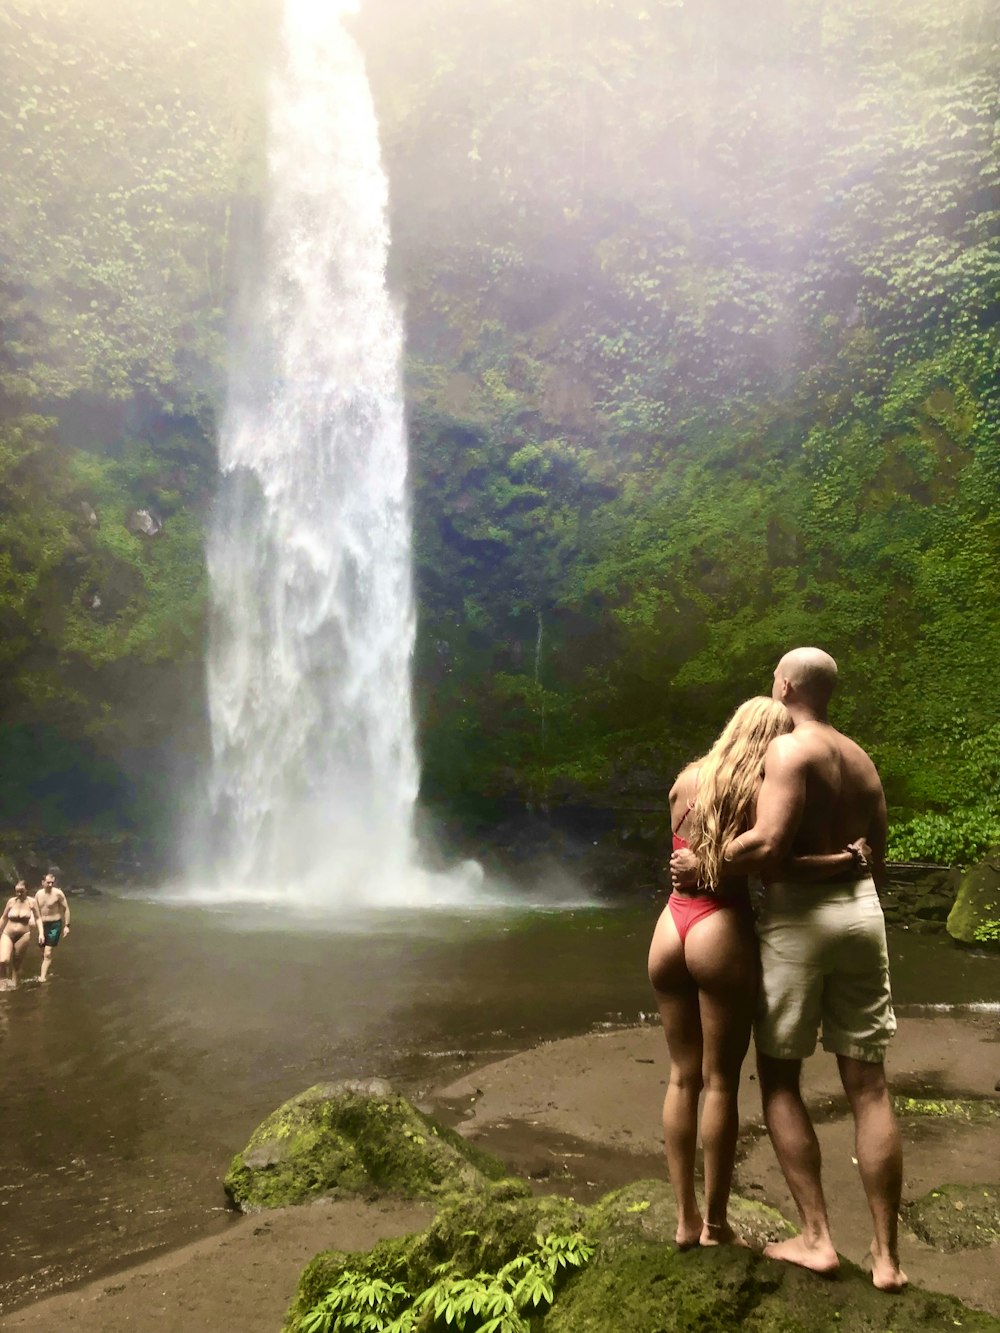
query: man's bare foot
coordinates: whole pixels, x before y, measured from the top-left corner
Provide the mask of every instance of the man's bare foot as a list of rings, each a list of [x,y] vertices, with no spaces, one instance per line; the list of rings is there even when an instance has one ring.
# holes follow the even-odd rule
[[[877,1252],[874,1241],[870,1247],[872,1280],[876,1289],[889,1293],[899,1293],[908,1285],[908,1278],[901,1268],[898,1261],[887,1253]]]
[[[701,1232],[700,1245],[704,1247],[710,1247],[726,1245],[732,1245],[749,1249],[748,1243],[735,1232],[728,1222],[721,1224],[712,1224],[706,1222]]]
[[[804,1236],[800,1235],[786,1240],[767,1244],[764,1249],[765,1257],[794,1264],[824,1276],[832,1276],[838,1271],[840,1262],[838,1255],[829,1241],[809,1245]]]

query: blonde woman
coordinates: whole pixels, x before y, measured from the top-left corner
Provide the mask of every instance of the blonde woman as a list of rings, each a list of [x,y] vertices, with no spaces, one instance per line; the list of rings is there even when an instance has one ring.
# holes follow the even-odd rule
[[[41,938],[42,934],[41,922],[35,899],[29,892],[30,875],[17,880],[13,896],[9,898],[0,917],[0,973],[7,974],[0,981],[0,989],[16,989],[27,948],[33,931]]]
[[[682,1247],[739,1243],[728,1221],[728,1205],[739,1129],[738,1092],[740,1070],[748,1048],[758,986],[758,954],[746,877],[730,874],[722,859],[723,847],[753,826],[765,755],[772,739],[792,730],[792,720],[782,703],[760,696],[740,705],[707,755],[682,770],[669,795],[674,848],[688,848],[698,865],[698,883],[691,891],[674,890],[657,923],[650,946],[648,968],[670,1054],[670,1077],[662,1110],[668,1172],[677,1203],[677,1244]],[[855,854],[848,850],[834,854],[801,858],[793,864],[796,878],[826,878],[855,863]],[[704,1168],[705,1210],[700,1211],[695,1192],[694,1170],[698,1133],[698,1103],[703,1090],[705,1095],[701,1121]]]

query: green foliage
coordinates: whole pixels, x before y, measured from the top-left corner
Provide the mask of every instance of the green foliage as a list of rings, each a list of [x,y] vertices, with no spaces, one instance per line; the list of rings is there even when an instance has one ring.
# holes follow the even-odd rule
[[[976,927],[973,936],[975,942],[1000,944],[1000,920],[991,919],[983,922]]]
[[[417,468],[423,622],[420,665],[430,793],[484,790],[608,800],[636,787],[639,771],[660,781],[710,738],[738,698],[766,685],[775,657],[793,642],[821,642],[842,659],[838,717],[877,755],[896,820],[957,813],[947,855],[973,855],[988,835],[994,781],[956,773],[963,741],[985,736],[1000,706],[1000,618],[992,586],[997,557],[997,274],[995,21],[969,0],[944,12],[930,1],[783,6],[777,40],[773,7],[719,8],[486,4],[471,18],[440,0],[423,9],[434,58],[408,65],[409,85],[384,57],[384,117],[396,205],[397,261],[410,289]],[[574,471],[541,470],[529,512],[538,540],[497,519],[497,476],[528,438],[536,468],[570,454]],[[448,168],[426,189],[428,144]],[[929,831],[916,824],[899,847],[931,846]]]
[[[670,774],[712,736],[737,700],[767,685],[775,656],[794,642],[821,642],[842,660],[836,718],[873,751],[891,799],[894,855],[969,860],[996,838],[1000,709],[997,486],[1000,479],[1000,235],[996,13],[976,0],[832,0],[648,5],[639,0],[369,1],[356,23],[375,87],[392,198],[392,281],[405,298],[420,622],[417,672],[427,797],[466,807],[485,799],[619,801],[665,790]],[[259,229],[264,97],[278,14],[274,0],[139,0],[121,13],[90,0],[10,0],[0,15],[6,62],[0,100],[3,175],[0,388],[0,655],[8,684],[0,729],[46,728],[92,759],[94,783],[125,804],[126,780],[107,782],[104,766],[167,772],[175,750],[197,749],[205,596],[203,518],[212,496],[214,418],[225,383],[223,333],[243,250]],[[154,537],[133,530],[140,508],[164,522]]]
[[[301,1318],[302,1333],[338,1333],[342,1330],[357,1329],[364,1333],[408,1333],[413,1323],[402,1316],[401,1303],[413,1299],[401,1283],[389,1283],[352,1269],[344,1271],[319,1304]]]
[[[470,1278],[455,1273],[452,1262],[443,1263],[435,1270],[437,1281],[414,1294],[400,1281],[387,1281],[360,1270],[346,1268],[318,1303],[300,1318],[301,1333],[344,1333],[351,1328],[366,1333],[426,1333],[450,1327],[458,1333],[528,1333],[530,1314],[543,1312],[553,1301],[557,1287],[570,1271],[585,1267],[596,1247],[581,1233],[563,1234],[535,1235],[535,1247],[512,1258],[495,1273],[481,1272]]]
[[[890,859],[905,861],[925,861],[940,864],[969,865],[1000,842],[1000,818],[983,810],[955,807],[946,814],[926,813],[891,828],[888,852]]]

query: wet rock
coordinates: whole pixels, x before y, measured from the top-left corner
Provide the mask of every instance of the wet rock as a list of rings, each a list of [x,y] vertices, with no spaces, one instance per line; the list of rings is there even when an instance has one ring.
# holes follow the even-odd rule
[[[983,862],[971,867],[963,874],[955,903],[947,919],[947,932],[960,943],[986,948],[1000,949],[1000,849],[995,849]]]
[[[162,531],[163,522],[151,509],[141,508],[130,512],[126,525],[129,531],[141,536],[154,537]]]
[[[1000,1243],[1000,1185],[971,1186],[941,1185],[905,1208],[905,1223],[920,1239],[940,1249],[948,1251],[982,1248]]]
[[[433,1197],[447,1191],[469,1187],[506,1174],[502,1164],[418,1110],[381,1080],[319,1084],[278,1107],[253,1133],[244,1151],[233,1159],[223,1185],[231,1202],[245,1212],[297,1203],[321,1196],[348,1197],[385,1193],[407,1198]]]
[[[921,934],[941,933],[957,896],[960,872],[953,869],[906,865],[889,865],[889,882],[882,894],[884,914],[888,924],[902,926]]]
[[[99,518],[95,510],[88,501],[80,501],[80,511],[86,524],[91,527],[95,528],[99,527]]]

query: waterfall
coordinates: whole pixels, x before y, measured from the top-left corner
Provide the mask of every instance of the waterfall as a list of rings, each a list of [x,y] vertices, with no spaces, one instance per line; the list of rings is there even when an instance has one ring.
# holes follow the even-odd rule
[[[278,69],[270,86],[267,209],[258,274],[232,348],[233,369],[219,443],[221,481],[207,552],[212,594],[208,687],[212,745],[210,834],[219,883],[261,893],[307,888],[328,902],[375,903],[403,897],[415,876],[413,820],[419,777],[411,702],[410,668],[415,633],[407,475],[407,445],[401,384],[402,324],[386,289],[387,183],[381,164],[377,121],[361,53],[341,21],[355,6],[340,0],[286,0]]]

